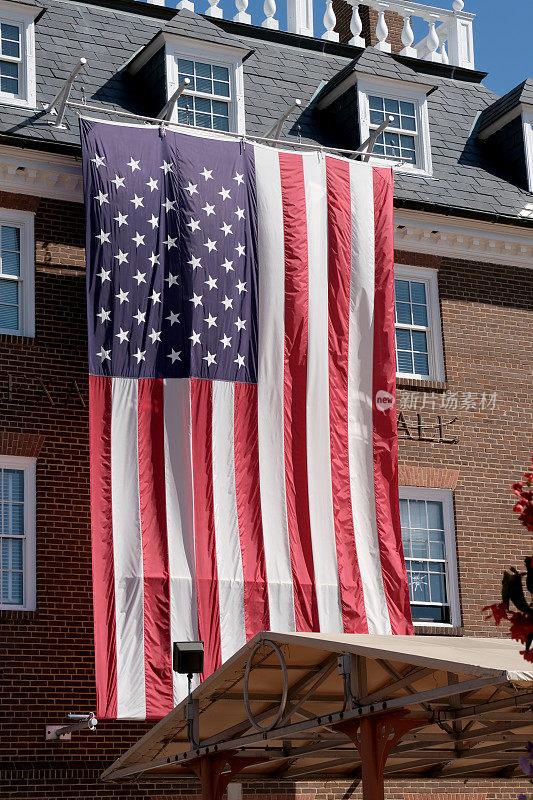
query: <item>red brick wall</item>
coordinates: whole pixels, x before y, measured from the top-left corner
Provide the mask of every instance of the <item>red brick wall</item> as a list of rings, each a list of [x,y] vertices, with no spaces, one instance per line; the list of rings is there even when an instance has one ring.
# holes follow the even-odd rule
[[[28,613],[0,611],[0,651],[2,694],[0,717],[0,793],[3,798],[59,800],[121,798],[195,797],[196,784],[107,786],[98,783],[97,775],[151,726],[139,723],[100,723],[96,733],[74,734],[70,742],[44,742],[44,724],[63,722],[68,711],[89,711],[95,708],[91,602],[85,303],[83,260],[84,234],[81,206],[0,193],[0,205],[36,210],[36,336],[33,341],[4,337],[0,344],[0,448],[5,452],[37,456],[37,611]],[[525,469],[529,460],[533,418],[528,391],[531,385],[530,363],[520,351],[532,326],[533,286],[524,270],[398,253],[399,262],[438,267],[448,392],[499,392],[495,412],[458,411],[457,446],[402,441],[401,460],[403,474],[413,481],[456,486],[455,505],[463,622],[467,632],[495,635],[499,632],[483,620],[481,607],[496,597],[501,567],[517,563],[530,548],[530,539],[514,519],[509,484]],[[392,800],[425,800],[428,792],[440,800],[506,800],[524,789],[523,782],[437,781],[431,783],[415,782],[389,783],[386,796]],[[245,796],[271,800],[291,797],[340,800],[361,795],[357,781],[350,783],[276,784],[268,788],[257,783],[246,788]],[[417,392],[438,405],[442,393]]]
[[[348,42],[352,35],[350,31],[350,22],[352,14],[352,7],[344,0],[333,0],[333,9],[337,20],[335,29],[339,34],[340,42]],[[378,40],[375,32],[379,13],[367,6],[361,5],[359,9],[362,26],[361,36],[365,39],[366,46],[374,46]],[[395,12],[385,11],[385,19],[389,32],[387,42],[391,44],[392,53],[399,53],[403,47],[401,40],[401,34],[404,22],[402,17]]]

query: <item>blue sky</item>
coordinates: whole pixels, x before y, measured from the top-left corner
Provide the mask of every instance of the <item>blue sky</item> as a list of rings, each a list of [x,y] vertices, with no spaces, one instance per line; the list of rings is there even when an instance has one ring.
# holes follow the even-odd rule
[[[465,11],[477,14],[474,24],[474,35],[476,68],[490,73],[484,83],[497,94],[504,94],[527,77],[533,77],[532,39],[533,29],[533,0],[465,0]],[[252,13],[253,22],[257,24],[262,16],[263,0],[249,0],[248,11]],[[322,30],[322,18],[325,7],[325,0],[314,0],[315,14],[315,30]],[[225,18],[231,18],[235,12],[235,6],[233,0],[221,0],[220,5],[224,10]],[[278,12],[277,16],[282,26],[285,26],[285,16],[286,0],[277,0]],[[450,10],[452,0],[430,0],[429,4]],[[196,10],[202,14],[208,6],[208,0],[195,0]],[[178,0],[167,0],[168,6],[175,6]]]

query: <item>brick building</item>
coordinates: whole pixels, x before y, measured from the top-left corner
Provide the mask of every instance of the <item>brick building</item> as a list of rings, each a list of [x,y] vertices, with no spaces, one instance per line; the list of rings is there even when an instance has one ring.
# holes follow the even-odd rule
[[[499,99],[482,84],[485,74],[474,69],[472,19],[455,0],[453,13],[438,9],[418,45],[401,2],[389,2],[386,17],[378,0],[353,9],[339,0],[327,5],[325,36],[310,36],[309,9],[295,8],[287,33],[277,29],[273,8],[268,7],[266,25],[252,25],[239,4],[236,20],[225,20],[210,0],[210,17],[193,13],[187,1],[181,11],[131,0],[24,0],[0,0],[1,47],[0,58],[0,463],[3,509],[0,619],[2,650],[2,796],[13,798],[195,797],[197,785],[99,784],[99,773],[150,727],[146,722],[104,722],[95,734],[79,733],[68,742],[45,742],[44,724],[64,721],[66,712],[91,710],[95,707],[91,577],[84,243],[80,153],[76,108],[67,108],[64,127],[44,111],[82,56],[89,61],[74,85],[70,100],[152,117],[161,110],[183,70],[216,64],[229,77],[230,97],[212,83],[208,92],[187,92],[178,102],[177,122],[263,136],[297,96],[303,103],[284,125],[283,139],[356,150],[389,113],[395,122],[378,140],[374,153],[402,161],[395,169],[395,211],[398,395],[402,527],[417,631],[454,636],[498,633],[480,611],[497,596],[502,565],[518,564],[531,543],[513,517],[508,486],[529,465],[533,414],[529,401],[532,379],[527,347],[533,328],[533,197],[533,92],[529,80]],[[450,800],[489,800],[517,795],[523,785],[512,765],[487,770],[487,779],[471,779],[445,764],[424,780],[392,775],[386,790],[390,799],[422,800],[431,793]],[[244,784],[244,797],[357,797],[359,782],[293,782],[289,768],[276,785]]]

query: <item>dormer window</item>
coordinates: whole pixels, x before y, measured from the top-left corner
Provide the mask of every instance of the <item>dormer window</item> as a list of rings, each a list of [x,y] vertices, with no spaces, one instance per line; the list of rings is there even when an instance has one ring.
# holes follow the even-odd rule
[[[381,79],[368,79],[360,77],[357,82],[360,134],[361,142],[367,140],[372,134],[387,118],[392,117],[392,121],[384,132],[380,134],[374,146],[373,154],[387,158],[375,158],[375,165],[393,165],[396,171],[415,172],[419,174],[431,174],[431,159],[429,125],[426,94],[428,87],[424,86],[420,87],[392,81],[385,81]]]
[[[411,164],[416,165],[416,142],[418,133],[415,104],[411,102],[382,96],[368,95],[370,121],[369,128],[371,132],[377,129],[388,117],[393,116],[394,120],[382,134],[377,139],[374,148],[374,153],[408,160]]]
[[[239,48],[210,43],[201,43],[174,37],[166,42],[167,74],[167,96],[171,97],[183,80],[188,77],[190,83],[178,100],[176,114],[176,121],[183,125],[227,132],[244,133],[244,100],[242,58],[244,51]]]
[[[0,102],[5,104],[35,108],[36,102],[35,69],[34,18],[41,9],[33,7],[0,0]]]
[[[178,79],[180,83],[187,77],[190,81],[189,87],[178,100],[178,121],[182,124],[224,131],[230,131],[230,116],[232,100],[230,73],[228,66],[182,58],[178,58]]]

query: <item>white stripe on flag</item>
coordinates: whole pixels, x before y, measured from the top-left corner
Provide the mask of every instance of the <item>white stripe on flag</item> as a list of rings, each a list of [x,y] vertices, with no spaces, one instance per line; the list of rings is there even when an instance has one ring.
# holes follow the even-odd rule
[[[350,298],[348,400],[348,412],[351,496],[358,558],[360,568],[369,634],[391,634],[391,629],[382,576],[375,507],[373,449],[373,347],[374,325],[374,261],[375,257],[374,234],[373,175],[366,165],[350,161],[350,176],[352,203],[352,264]]]
[[[165,483],[170,583],[171,642],[196,640],[198,636],[194,540],[193,499],[191,457],[190,385],[189,379],[169,379],[164,382],[165,458]],[[187,693],[187,677],[173,671],[173,697],[175,706]]]
[[[285,260],[280,172],[278,151],[258,145],[254,147],[257,188],[259,304],[258,337],[260,342],[258,368],[258,430],[261,500],[266,569],[268,584],[271,630],[295,630],[294,600],[285,493],[284,454],[284,264]]]
[[[340,602],[339,583],[332,494],[330,446],[329,391],[328,318],[328,229],[326,173],[324,156],[313,153],[303,156],[307,217],[308,257],[308,301],[307,428],[307,463],[309,508],[317,602],[321,631],[343,632],[343,626]]]
[[[112,386],[111,435],[111,463],[113,538],[115,573],[116,624],[117,646],[117,718],[144,719],[146,715],[145,687],[144,609],[143,570],[139,498],[138,453],[138,383],[134,379],[114,378]]]
[[[244,581],[240,543],[236,499],[234,451],[234,383],[225,381],[213,381],[212,425],[213,499],[220,611],[221,651],[222,663],[246,643],[244,604]]]

